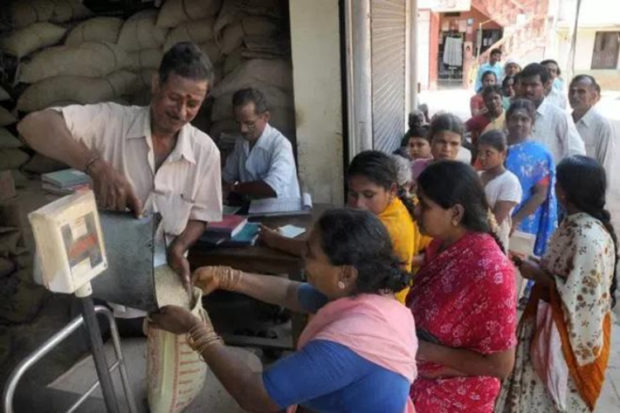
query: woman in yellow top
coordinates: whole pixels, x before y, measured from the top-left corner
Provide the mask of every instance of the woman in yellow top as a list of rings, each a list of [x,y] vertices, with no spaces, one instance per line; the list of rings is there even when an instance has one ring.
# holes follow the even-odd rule
[[[380,151],[372,151],[364,151],[355,156],[347,170],[347,206],[371,212],[376,215],[385,226],[389,233],[395,254],[403,264],[403,268],[408,272],[415,269],[422,260],[417,257],[430,241],[421,235],[417,225],[413,219],[413,202],[405,196],[404,188],[399,188],[397,180],[397,167],[393,159]],[[295,242],[280,235],[275,231],[262,226],[261,231],[261,239],[271,247],[298,255],[303,253],[303,244]],[[408,287],[396,295],[399,301],[403,303],[408,291]]]

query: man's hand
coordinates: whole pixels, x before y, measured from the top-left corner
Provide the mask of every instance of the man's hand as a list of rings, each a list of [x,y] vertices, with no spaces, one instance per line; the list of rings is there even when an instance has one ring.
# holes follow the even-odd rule
[[[93,181],[96,198],[100,206],[105,209],[117,211],[125,211],[128,207],[138,218],[142,213],[142,204],[135,193],[132,186],[124,176],[113,168],[109,163],[99,158],[91,165],[89,173]]]
[[[184,251],[178,247],[174,242],[168,249],[167,257],[168,265],[178,274],[187,290],[191,292],[190,273],[190,267],[189,263],[187,259],[184,255]]]

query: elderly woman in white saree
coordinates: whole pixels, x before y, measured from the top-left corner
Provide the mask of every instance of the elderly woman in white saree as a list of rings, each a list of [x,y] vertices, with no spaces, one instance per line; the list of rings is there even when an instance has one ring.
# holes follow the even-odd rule
[[[541,261],[514,259],[523,276],[535,280],[535,285],[519,326],[515,368],[512,374],[504,383],[496,404],[496,412],[524,413],[577,412],[590,412],[594,409],[602,387],[610,349],[611,307],[616,303],[613,296],[616,287],[615,270],[617,258],[615,234],[609,220],[609,213],[604,209],[606,183],[604,170],[595,160],[582,156],[573,156],[562,161],[557,168],[557,196],[567,215],[550,240],[547,251]]]

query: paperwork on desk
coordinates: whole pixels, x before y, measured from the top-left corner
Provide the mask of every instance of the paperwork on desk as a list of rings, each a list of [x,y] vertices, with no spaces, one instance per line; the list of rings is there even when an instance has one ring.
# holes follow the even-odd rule
[[[251,201],[248,213],[251,216],[267,216],[290,215],[297,215],[310,214],[312,209],[312,202],[311,195],[307,193],[304,193],[301,198],[268,198],[255,200]]]
[[[278,232],[283,236],[289,238],[295,238],[298,236],[302,234],[306,231],[305,228],[300,227],[293,225],[287,224],[289,225],[285,225],[278,228]]]

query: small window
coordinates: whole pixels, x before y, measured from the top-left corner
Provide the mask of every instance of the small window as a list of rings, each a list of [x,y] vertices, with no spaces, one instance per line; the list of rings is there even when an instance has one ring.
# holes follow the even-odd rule
[[[596,35],[594,45],[591,69],[616,69],[617,65],[620,46],[620,32],[597,32]]]

